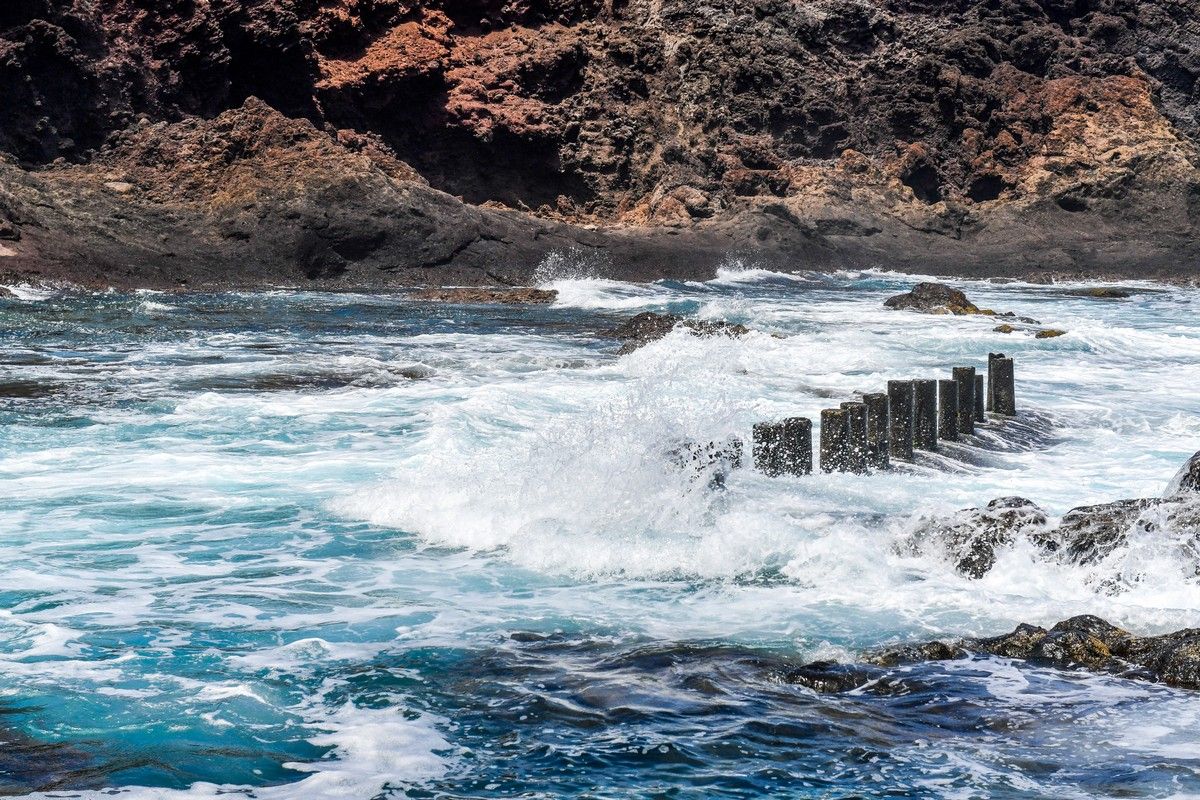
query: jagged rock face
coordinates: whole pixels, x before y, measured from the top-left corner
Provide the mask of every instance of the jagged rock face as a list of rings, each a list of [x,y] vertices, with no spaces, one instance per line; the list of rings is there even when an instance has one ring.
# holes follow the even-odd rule
[[[1065,669],[1083,669],[1160,682],[1181,688],[1200,689],[1200,629],[1187,629],[1160,636],[1138,637],[1095,616],[1083,615],[1060,622],[1048,630],[1037,626],[1022,624],[1009,634],[981,639],[964,639],[949,645],[938,642],[885,649],[868,654],[863,661],[869,664],[884,666],[961,657],[971,652],[1025,660],[1038,664]]]
[[[980,578],[991,570],[995,563],[998,551],[1012,545],[1020,535],[1030,536],[1044,533],[1048,522],[1046,513],[1031,501],[1017,497],[995,499],[983,509],[966,509],[948,518],[924,519],[900,546],[907,552],[938,552],[953,563],[957,571],[972,578]]]
[[[0,12],[0,94],[6,97],[0,147],[33,162],[80,155],[143,114],[170,120],[185,114],[214,115],[256,95],[288,115],[381,134],[400,154],[429,174],[434,184],[472,199],[555,205],[562,194],[564,209],[660,219],[703,217],[740,196],[784,196],[795,190],[798,167],[853,151],[867,154],[920,203],[981,203],[1037,190],[1030,182],[1071,144],[1064,138],[1078,117],[1097,129],[1083,148],[1095,150],[1114,127],[1127,147],[1166,137],[1193,141],[1200,133],[1200,26],[1185,2],[1166,0],[932,2],[899,0],[871,5],[847,2],[631,0],[273,0],[193,2],[20,0]],[[1068,208],[1119,197],[1123,183],[1091,185],[1084,179],[1055,199]],[[1090,155],[1113,157],[1116,141]]]
[[[1200,253],[1200,24],[1186,0],[990,0],[971,2],[808,0],[352,0],[12,0],[0,10],[0,146],[27,165],[95,162],[142,119],[179,125],[237,111],[253,96],[287,117],[307,120],[335,141],[351,130],[410,166],[429,184],[476,205],[498,204],[559,221],[660,227],[711,236],[708,245],[763,256],[764,265],[944,267],[987,273],[1180,271]],[[123,261],[137,263],[142,246],[128,241]],[[693,278],[709,271],[707,259],[697,259]]]
[[[1166,493],[1166,497],[1172,497],[1190,494],[1200,494],[1200,451],[1187,461],[1170,483]]]
[[[1042,558],[1080,567],[1105,567],[1093,576],[1108,589],[1118,591],[1123,584],[1143,578],[1137,574],[1123,574],[1120,559],[1106,565],[1110,558],[1137,542],[1153,541],[1176,548],[1181,560],[1190,562],[1196,574],[1200,576],[1200,493],[1190,486],[1200,458],[1198,453],[1185,464],[1162,498],[1129,499],[1071,509],[1053,526],[1043,510],[1027,499],[1014,497],[996,499],[983,508],[965,509],[948,516],[923,518],[896,544],[900,553],[932,555],[948,560],[960,574],[979,579],[992,570],[1000,552],[1023,538],[1034,545]]]
[[[914,311],[925,313],[965,315],[980,314],[980,309],[961,291],[940,283],[924,282],[916,285],[910,292],[892,297],[885,301],[885,306],[892,309]]]

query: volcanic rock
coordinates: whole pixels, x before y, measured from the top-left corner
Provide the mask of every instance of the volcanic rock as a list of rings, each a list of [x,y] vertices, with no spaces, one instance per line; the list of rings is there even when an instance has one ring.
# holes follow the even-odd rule
[[[1101,299],[1127,299],[1132,297],[1132,293],[1127,290],[1110,287],[1095,287],[1073,291],[1069,293],[1077,296]]]
[[[457,288],[428,289],[415,292],[411,295],[412,299],[433,302],[467,304],[502,304],[507,305],[530,304],[550,304],[559,296],[557,291],[532,288],[507,288],[461,287]]]
[[[1169,484],[1166,494],[1167,497],[1174,497],[1187,494],[1200,493],[1200,451],[1187,461]]]
[[[1051,526],[1044,511],[1027,499],[1012,497],[996,499],[983,508],[964,509],[950,516],[921,518],[913,530],[895,545],[900,553],[934,555],[949,560],[962,575],[980,579],[994,567],[998,552],[1023,537],[1037,547],[1043,557],[1071,565],[1090,566],[1100,564],[1117,552],[1129,546],[1131,539],[1149,537],[1173,546],[1193,559],[1192,569],[1200,576],[1200,453],[1195,454],[1170,483],[1163,498],[1126,499],[1108,503],[1078,507],[1067,512],[1055,526]],[[1108,574],[1106,582],[1112,587],[1125,580],[1139,580],[1139,575]]]
[[[995,499],[982,509],[965,509],[950,517],[924,519],[900,546],[903,551],[914,553],[936,552],[951,561],[959,572],[969,577],[980,578],[993,568],[998,550],[1011,546],[1019,535],[1031,536],[1044,533],[1047,526],[1047,517],[1044,511],[1031,501],[1018,497]]]
[[[1060,622],[1049,629],[1023,624],[1007,634],[989,638],[965,639],[949,644],[938,642],[881,649],[867,654],[863,660],[868,664],[884,666],[961,657],[971,653],[984,653],[1001,657],[1025,660],[1035,664],[1063,669],[1079,669],[1153,681],[1188,689],[1200,689],[1200,629],[1187,629],[1160,636],[1139,637],[1094,616],[1083,615]]]
[[[712,0],[701,7],[686,0],[538,0],[504,3],[259,0],[153,4],[142,0],[18,0],[0,8],[0,150],[0,213],[35,241],[14,256],[25,277],[134,285],[305,283],[336,286],[522,283],[548,253],[580,253],[629,277],[710,277],[731,251],[781,269],[888,267],[962,275],[1194,277],[1200,254],[1200,31],[1178,0],[931,4],[923,0],[874,3]],[[296,127],[240,124],[266,112],[246,106],[252,97]],[[135,168],[138,155],[148,158],[151,175]],[[172,184],[178,188],[165,206],[156,202]],[[133,186],[120,195],[104,184]],[[500,263],[504,281],[487,276]]]
[[[964,292],[940,283],[924,282],[916,285],[910,292],[892,297],[885,301],[884,306],[897,310],[904,310],[935,314],[971,315],[983,313],[978,307],[968,300]]]
[[[600,334],[607,338],[618,339],[624,343],[618,354],[626,354],[666,336],[677,327],[682,326],[697,335],[704,336],[723,335],[737,338],[750,332],[745,326],[724,321],[713,321],[689,319],[673,314],[661,314],[653,312],[641,312],[615,328]]]

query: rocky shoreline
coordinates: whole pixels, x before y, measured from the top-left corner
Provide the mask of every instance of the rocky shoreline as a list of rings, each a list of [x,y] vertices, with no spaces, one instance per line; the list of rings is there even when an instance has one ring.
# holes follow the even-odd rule
[[[951,276],[1195,281],[1200,260],[1200,34],[1176,0],[1129,4],[979,4],[938,11],[913,0],[875,4],[758,2],[750,15],[743,3],[627,2],[399,3],[259,0],[148,8],[132,0],[101,4],[31,0],[0,10],[0,119],[0,261],[0,282],[66,282],[89,287],[180,289],[277,286],[379,290],[409,286],[524,286],[547,261],[625,280],[706,279],[730,259],[779,270],[881,268]]]
[[[1195,558],[1195,571],[1200,575],[1200,456],[1199,452],[1184,464],[1161,498],[1146,498],[1078,508],[1066,513],[1058,527],[1051,527],[1045,511],[1024,498],[1000,498],[983,509],[967,509],[949,517],[922,520],[900,547],[902,552],[927,554],[947,558],[966,578],[979,579],[995,567],[998,553],[1023,536],[1036,543],[1042,556],[1074,564],[1094,564],[1124,544],[1135,530],[1176,542]],[[1038,665],[1116,675],[1188,689],[1200,689],[1200,628],[1190,628],[1156,636],[1138,636],[1095,616],[1083,615],[1060,622],[1048,629],[1024,623],[1009,633],[993,637],[933,641],[884,647],[866,651],[854,665],[819,660],[790,671],[784,679],[821,691],[849,691],[877,679],[888,669],[914,663],[968,658],[982,654],[1022,660]],[[1115,591],[1118,581],[1138,577],[1114,575],[1108,580]]]

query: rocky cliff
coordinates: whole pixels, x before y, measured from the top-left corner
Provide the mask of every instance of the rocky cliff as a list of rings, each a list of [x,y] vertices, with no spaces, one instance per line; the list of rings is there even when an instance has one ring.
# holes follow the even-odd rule
[[[702,274],[730,255],[786,267],[883,266],[974,274],[1085,273],[1193,277],[1200,259],[1200,19],[1193,0],[874,0],[244,0],[8,0],[0,11],[0,188],[0,272],[131,283],[308,281],[369,285],[403,282],[520,282],[549,254],[566,253],[628,277]]]

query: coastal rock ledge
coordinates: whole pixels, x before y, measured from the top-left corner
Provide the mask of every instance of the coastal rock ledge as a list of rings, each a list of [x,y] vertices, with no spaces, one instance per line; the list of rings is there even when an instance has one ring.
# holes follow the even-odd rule
[[[1060,622],[1048,629],[1023,623],[1009,633],[990,638],[971,638],[881,648],[865,653],[859,665],[844,665],[826,661],[810,663],[788,673],[784,679],[821,691],[849,691],[879,678],[889,669],[913,663],[968,658],[980,654],[1023,660],[1035,665],[1070,670],[1082,670],[1160,683],[1183,689],[1200,689],[1200,629],[1186,629],[1158,636],[1138,636],[1094,616],[1082,615]]]

